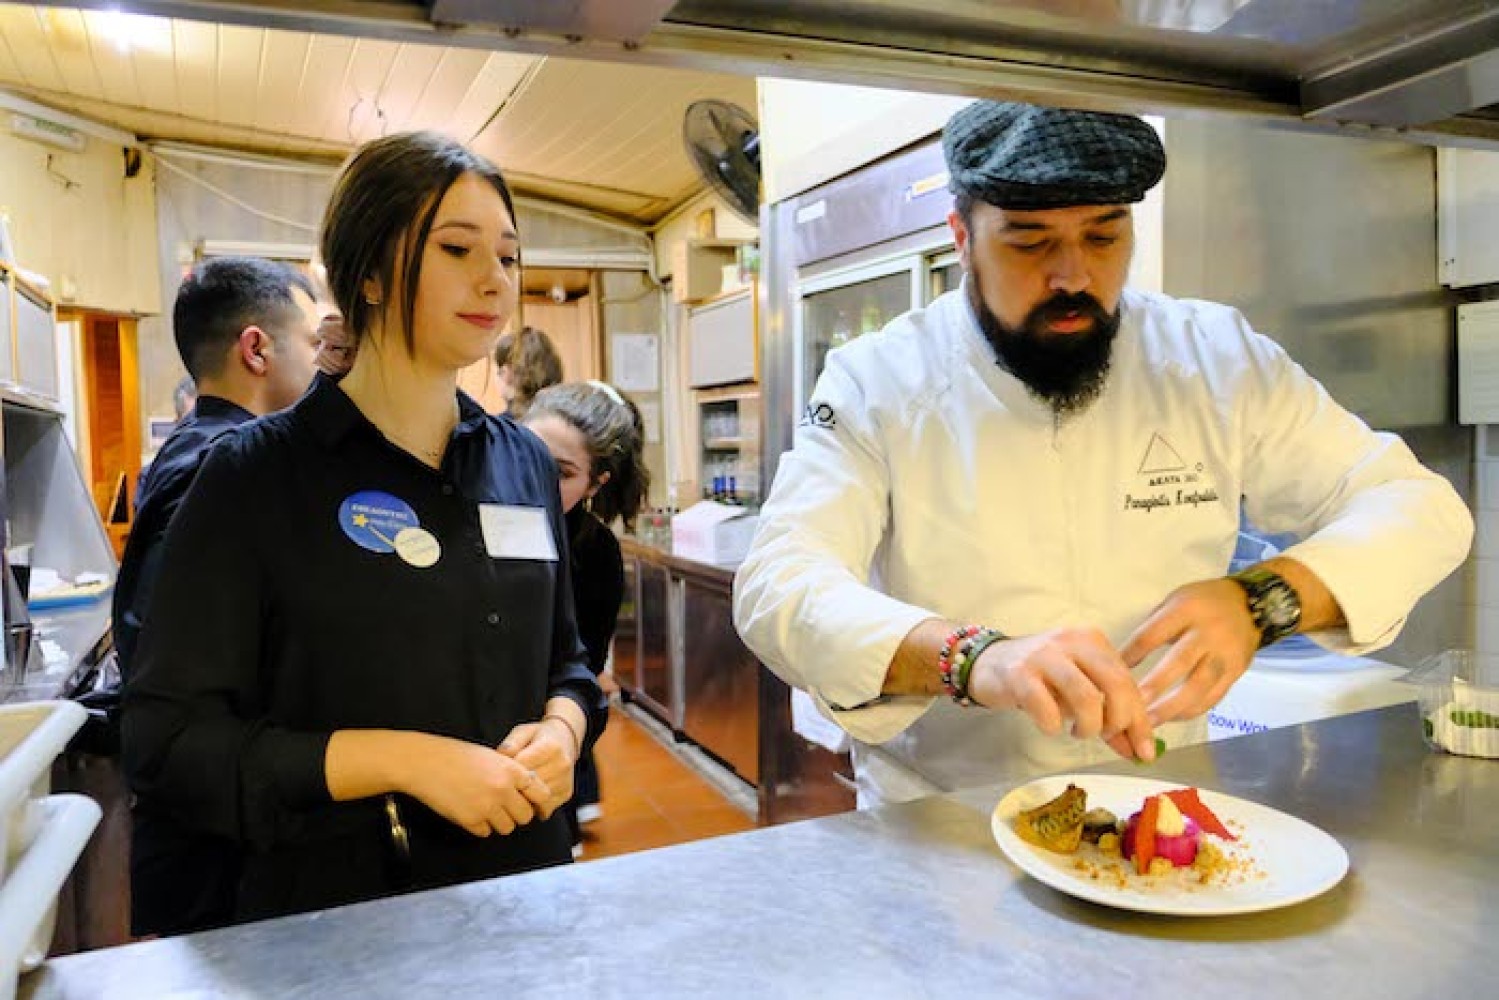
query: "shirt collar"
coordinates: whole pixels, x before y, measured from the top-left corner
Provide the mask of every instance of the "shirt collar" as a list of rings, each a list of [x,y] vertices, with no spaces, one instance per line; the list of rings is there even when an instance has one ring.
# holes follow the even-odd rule
[[[237,422],[245,422],[254,419],[254,415],[238,404],[218,396],[204,394],[197,397],[192,414],[198,419],[229,419]]]
[[[362,427],[377,430],[339,386],[336,380],[319,371],[307,396],[295,405],[294,410],[311,428],[315,436],[329,450],[335,449],[355,430]],[[462,390],[457,390],[459,419],[452,436],[457,440],[476,434],[492,435],[490,418],[480,405]]]

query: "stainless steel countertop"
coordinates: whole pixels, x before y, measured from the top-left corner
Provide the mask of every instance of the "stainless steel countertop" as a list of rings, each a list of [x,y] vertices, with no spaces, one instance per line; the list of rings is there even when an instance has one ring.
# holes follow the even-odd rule
[[[985,789],[401,898],[56,960],[24,979],[20,996],[33,999],[189,996],[305,998],[428,997],[936,997],[1322,997],[1356,989],[1358,998],[1494,997],[1499,964],[1499,763],[1432,754],[1421,743],[1415,709],[1409,705],[1173,751],[1146,772],[1126,763],[1094,770],[1155,776],[1244,796],[1296,814],[1334,835],[1351,854],[1351,872],[1339,886],[1315,900],[1279,911],[1228,918],[1169,918],[1127,913],[1074,900],[1025,877],[998,852],[989,833],[989,810],[1019,774]]]

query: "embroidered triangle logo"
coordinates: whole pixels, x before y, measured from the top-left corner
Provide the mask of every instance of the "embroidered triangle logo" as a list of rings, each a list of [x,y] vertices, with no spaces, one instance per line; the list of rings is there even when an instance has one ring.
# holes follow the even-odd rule
[[[1154,474],[1181,471],[1186,468],[1186,464],[1177,451],[1158,433],[1153,433],[1139,468],[1139,474]]]

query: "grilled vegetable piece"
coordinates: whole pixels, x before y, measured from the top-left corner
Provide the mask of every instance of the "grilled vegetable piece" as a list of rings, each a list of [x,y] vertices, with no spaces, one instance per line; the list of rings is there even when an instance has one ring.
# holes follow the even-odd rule
[[[1090,843],[1098,843],[1102,835],[1116,832],[1118,821],[1116,816],[1110,811],[1101,807],[1088,810],[1083,818],[1082,839]]]
[[[1015,819],[1015,830],[1022,839],[1036,846],[1059,853],[1072,853],[1078,848],[1083,832],[1083,820],[1086,810],[1086,791],[1070,784],[1062,794],[1038,807],[1020,812]]]

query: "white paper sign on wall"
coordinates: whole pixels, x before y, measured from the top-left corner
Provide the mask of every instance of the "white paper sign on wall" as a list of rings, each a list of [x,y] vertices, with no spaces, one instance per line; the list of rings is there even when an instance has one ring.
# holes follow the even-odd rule
[[[651,333],[613,333],[611,337],[610,371],[611,381],[618,389],[629,392],[654,392],[659,390],[659,335]]]
[[[1460,305],[1458,309],[1457,337],[1458,371],[1458,416],[1460,424],[1499,424],[1499,300]]]

